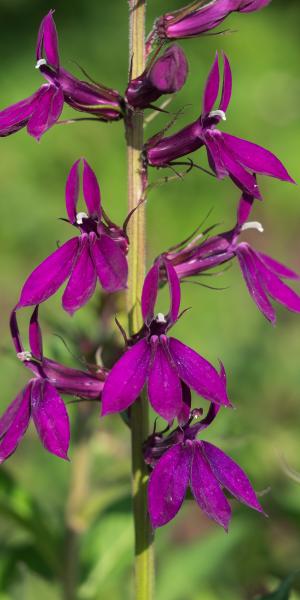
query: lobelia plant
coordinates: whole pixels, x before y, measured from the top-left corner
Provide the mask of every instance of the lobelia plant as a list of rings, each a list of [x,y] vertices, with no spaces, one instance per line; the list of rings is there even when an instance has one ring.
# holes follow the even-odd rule
[[[283,278],[300,279],[295,272],[239,239],[250,228],[263,232],[260,222],[247,221],[256,199],[263,199],[255,177],[260,174],[294,182],[283,165],[269,150],[222,132],[217,128],[225,116],[231,98],[232,78],[229,60],[223,53],[224,74],[219,103],[220,74],[217,54],[205,83],[201,115],[197,120],[169,137],[160,132],[144,143],[143,135],[144,113],[163,95],[178,92],[187,80],[188,64],[183,50],[176,44],[162,48],[169,40],[197,36],[218,26],[233,12],[253,12],[269,4],[269,0],[218,0],[196,2],[159,18],[146,43],[145,36],[146,0],[129,0],[130,28],[130,79],[123,97],[116,91],[95,83],[80,81],[60,66],[57,36],[52,10],[42,21],[39,31],[36,52],[37,66],[47,82],[32,96],[0,112],[0,136],[7,136],[26,126],[29,134],[38,139],[59,120],[64,103],[101,121],[124,120],[128,158],[128,215],[122,228],[113,223],[103,209],[96,175],[85,159],[78,159],[71,168],[66,183],[66,221],[80,233],[66,242],[34,269],[25,282],[10,321],[11,333],[18,357],[34,376],[6,410],[0,421],[0,462],[6,460],[18,446],[32,418],[43,445],[52,454],[67,460],[70,434],[69,418],[61,394],[101,402],[101,414],[120,413],[130,428],[132,447],[132,488],[135,537],[135,596],[137,600],[150,600],[153,596],[153,530],[174,518],[183,503],[189,486],[200,510],[227,530],[232,516],[228,493],[257,512],[264,512],[244,471],[228,456],[213,444],[198,438],[231,403],[227,395],[225,370],[222,363],[219,370],[184,343],[169,335],[169,331],[180,317],[181,283],[237,258],[250,295],[263,315],[274,324],[276,317],[270,297],[295,312],[300,312],[300,296],[283,282]],[[217,179],[229,176],[242,193],[237,210],[237,222],[231,230],[213,236],[211,227],[162,252],[145,276],[145,203],[150,167],[166,167],[205,145],[209,164]],[[105,293],[124,290],[127,298],[128,327],[122,356],[112,366],[83,371],[64,366],[44,356],[38,316],[39,305],[49,299],[67,281],[62,300],[63,309],[72,314],[86,304],[94,292],[98,278]],[[24,350],[17,322],[17,311],[30,306],[34,307],[29,324],[29,351]],[[159,291],[167,282],[171,305],[167,314],[154,312]],[[149,404],[166,423],[165,431],[149,433]],[[193,408],[191,390],[210,403],[206,416],[202,418],[203,408]],[[86,211],[77,211],[81,178]],[[70,597],[75,599],[75,587]]]

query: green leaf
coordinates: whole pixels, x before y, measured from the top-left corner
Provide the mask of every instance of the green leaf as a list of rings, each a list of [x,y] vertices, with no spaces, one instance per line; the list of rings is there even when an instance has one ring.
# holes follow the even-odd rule
[[[300,572],[298,571],[288,576],[285,580],[282,581],[277,590],[269,594],[263,596],[258,600],[289,600],[292,590],[295,578],[299,576]]]

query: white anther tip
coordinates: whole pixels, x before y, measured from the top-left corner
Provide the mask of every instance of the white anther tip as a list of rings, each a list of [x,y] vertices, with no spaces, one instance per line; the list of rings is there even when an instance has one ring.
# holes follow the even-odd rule
[[[161,323],[166,323],[166,321],[165,317],[163,313],[158,313],[156,317],[156,322]]]
[[[23,362],[29,361],[32,360],[32,356],[31,352],[27,351],[23,351],[18,353],[17,354],[17,358]]]
[[[83,221],[83,219],[88,219],[88,215],[84,212],[78,212],[76,216],[76,222],[78,225],[82,225]]]
[[[43,58],[38,60],[35,66],[36,69],[38,69],[42,66],[47,65],[47,63],[46,59]]]
[[[224,121],[226,121],[226,115],[224,111],[220,110],[214,110],[209,113],[209,117],[219,117]]]
[[[256,221],[251,221],[253,222],[247,222],[242,225],[241,231],[243,231],[251,229],[255,229],[261,233],[265,232],[264,231],[264,229],[261,223]]]

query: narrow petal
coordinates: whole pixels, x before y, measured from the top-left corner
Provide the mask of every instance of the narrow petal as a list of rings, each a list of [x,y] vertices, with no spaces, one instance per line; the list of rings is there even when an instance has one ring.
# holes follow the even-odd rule
[[[154,311],[158,292],[159,280],[159,261],[156,261],[147,274],[145,278],[142,293],[141,306],[143,319],[145,323],[150,323],[154,317]]]
[[[124,253],[116,242],[108,236],[104,234],[101,234],[100,238],[95,239],[91,244],[91,253],[101,285],[106,292],[114,292],[126,288],[128,273],[128,267],[126,257]]]
[[[171,364],[162,345],[158,344],[155,353],[148,380],[148,390],[149,400],[154,410],[163,418],[170,422],[178,415],[182,407],[182,392],[180,380],[175,369]]]
[[[18,305],[18,308],[39,304],[45,301],[56,292],[71,272],[72,266],[77,254],[79,245],[79,238],[75,237],[68,241],[60,247],[46,259],[30,274],[23,287]]]
[[[93,294],[96,284],[96,272],[94,264],[90,255],[89,240],[88,236],[83,235],[80,239],[81,246],[68,283],[62,298],[62,304],[64,309],[71,315],[85,304]]]
[[[79,194],[79,169],[80,159],[73,164],[70,170],[66,183],[65,195],[66,197],[66,209],[67,213],[70,223],[74,224],[76,221],[77,205]]]
[[[219,110],[222,110],[225,114],[227,109],[230,102],[232,91],[232,74],[230,64],[228,59],[225,53],[223,51],[223,60],[224,66],[223,83],[221,100],[219,106]]]
[[[208,76],[205,87],[204,91],[202,109],[202,114],[204,115],[208,114],[212,110],[215,103],[218,95],[220,82],[219,65],[218,53],[216,53],[216,56]]]
[[[13,343],[15,347],[17,353],[20,353],[24,351],[24,349],[23,344],[21,339],[18,325],[16,315],[16,308],[14,308],[11,313],[10,318],[10,323],[9,321],[11,335]]]
[[[5,460],[13,453],[23,437],[28,427],[30,419],[30,407],[31,385],[31,381],[9,406],[3,415],[0,420],[0,435],[1,439],[0,444],[0,464]]]
[[[222,134],[225,146],[233,153],[243,165],[256,173],[258,173],[276,178],[287,182],[295,183],[288,173],[281,161],[272,153],[261,146],[225,133]]]
[[[41,380],[37,380],[33,383],[31,397],[32,417],[40,439],[46,450],[55,455],[64,459],[68,460],[68,451],[70,439],[70,428],[68,415],[63,401],[53,386],[49,382]]]
[[[270,295],[275,300],[283,305],[290,310],[296,312],[300,312],[300,296],[293,290],[283,282],[280,279],[275,273],[269,270],[259,258],[257,254],[253,252],[253,254],[257,263],[257,267],[261,274],[261,278],[264,286],[266,290]]]
[[[96,175],[87,162],[83,159],[83,192],[88,211],[89,216],[94,217],[98,216],[100,220],[101,216],[101,199],[100,190]]]
[[[212,519],[222,526],[227,531],[231,516],[231,507],[222,491],[216,478],[202,450],[201,442],[194,442],[194,453],[191,470],[191,488],[196,501],[200,507],[210,519]]]
[[[58,38],[55,23],[53,19],[53,15],[54,11],[51,10],[44,18],[41,23],[38,35],[36,54],[37,60],[43,59],[43,49],[48,64],[56,69],[60,68],[59,67]]]
[[[61,88],[54,85],[49,84],[44,92],[40,96],[36,102],[34,111],[28,122],[27,129],[28,133],[39,141],[42,135],[57,122],[62,112],[64,101],[64,97]]]
[[[167,316],[167,321],[171,324],[175,323],[178,317],[180,307],[181,297],[181,291],[180,282],[176,271],[172,265],[169,261],[165,260],[164,262],[167,274],[168,283],[169,287],[170,299],[170,310]]]
[[[125,410],[137,399],[143,388],[148,374],[151,352],[150,346],[146,340],[142,339],[132,347],[127,350],[123,356],[119,359],[110,372],[105,383],[102,395],[102,415],[118,412]]]
[[[218,373],[214,367],[206,360],[193,350],[174,338],[169,338],[169,345],[170,353],[175,363],[179,377],[190,387],[205,399],[227,406],[230,406],[223,378]]]
[[[240,227],[241,226],[246,222],[251,212],[254,200],[254,197],[244,192],[241,197],[239,203],[237,213],[237,223]]]
[[[260,259],[268,269],[272,271],[280,277],[297,280],[300,279],[300,275],[295,272],[276,260],[265,254],[260,252],[256,252]]]
[[[31,351],[34,357],[41,360],[43,355],[42,338],[41,330],[39,325],[38,318],[38,306],[36,306],[31,317],[29,327],[29,342]]]
[[[232,459],[211,443],[202,441],[201,444],[205,455],[215,476],[221,485],[229,491],[237,500],[258,511],[263,513],[263,510],[259,503],[249,480],[244,472]]]
[[[160,459],[156,465],[150,477],[148,488],[148,508],[152,526],[156,528],[164,525],[174,518],[183,503],[188,485],[191,459],[190,449],[178,443],[165,453]]]
[[[244,278],[249,292],[256,305],[268,320],[274,324],[276,320],[276,315],[274,309],[267,296],[263,287],[256,265],[250,252],[247,244],[240,244],[236,252],[242,272]]]

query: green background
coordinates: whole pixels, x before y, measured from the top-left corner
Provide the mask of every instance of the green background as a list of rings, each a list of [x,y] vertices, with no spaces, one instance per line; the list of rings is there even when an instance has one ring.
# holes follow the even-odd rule
[[[227,289],[216,291],[188,284],[184,286],[182,308],[193,307],[174,328],[174,334],[216,364],[219,357],[227,369],[229,391],[236,410],[222,412],[206,437],[229,453],[247,471],[268,515],[267,519],[233,502],[233,518],[228,536],[204,516],[193,502],[187,502],[175,521],[156,533],[157,600],[249,600],[277,586],[277,582],[300,567],[300,411],[299,326],[297,316],[278,307],[278,324],[273,328],[261,315],[249,297],[237,264],[222,276],[203,281]],[[69,405],[74,431],[69,464],[45,453],[32,427],[14,456],[0,470],[0,600],[53,600],[61,597],[61,580],[78,579],[78,600],[129,599],[132,594],[132,553],[133,543],[129,492],[130,452],[128,432],[117,416],[100,421],[98,405]],[[95,169],[100,182],[104,208],[120,224],[126,215],[126,151],[122,124],[82,123],[52,128],[38,144],[23,131],[1,141],[1,181],[0,256],[1,286],[0,360],[1,410],[5,409],[26,381],[27,372],[16,361],[8,333],[8,316],[28,273],[62,241],[69,238],[71,229],[57,218],[65,216],[64,187],[67,173],[74,160],[83,155]],[[170,106],[170,111],[185,107],[184,115],[173,130],[197,117],[200,111],[203,84],[217,47],[229,55],[233,72],[233,95],[223,130],[261,144],[278,155],[295,179],[300,181],[299,154],[300,142],[299,1],[276,0],[262,13],[232,15],[220,29],[230,28],[232,33],[181,42],[190,63],[189,81]],[[127,1],[57,1],[55,18],[59,34],[62,64],[79,77],[76,60],[96,79],[123,92],[127,79],[128,11]],[[224,229],[233,225],[239,193],[229,180],[218,182],[195,170],[184,179],[152,190],[147,206],[149,266],[155,255],[188,236],[213,208],[207,224],[220,223]],[[41,83],[41,75],[34,69],[36,32],[41,18],[54,5],[46,0],[0,0],[0,103],[2,108],[30,95]],[[298,187],[260,176],[264,202],[257,202],[252,217],[263,223],[265,233],[250,232],[244,237],[257,247],[300,272],[300,210]],[[40,310],[47,354],[73,365],[81,365],[70,354],[91,356],[98,344],[108,346],[117,340],[115,329],[108,331],[98,316],[99,301],[97,297],[71,319],[60,310],[60,293]],[[182,6],[182,0],[149,0],[147,28],[160,13]],[[150,124],[145,136],[153,134],[167,122],[161,114]],[[197,161],[206,167],[204,151],[198,153]],[[152,172],[151,181],[160,177],[160,172]],[[67,109],[65,116],[80,116]],[[122,309],[122,298],[118,298],[117,309]],[[55,333],[60,333],[70,350]],[[84,421],[85,433],[80,433]]]

